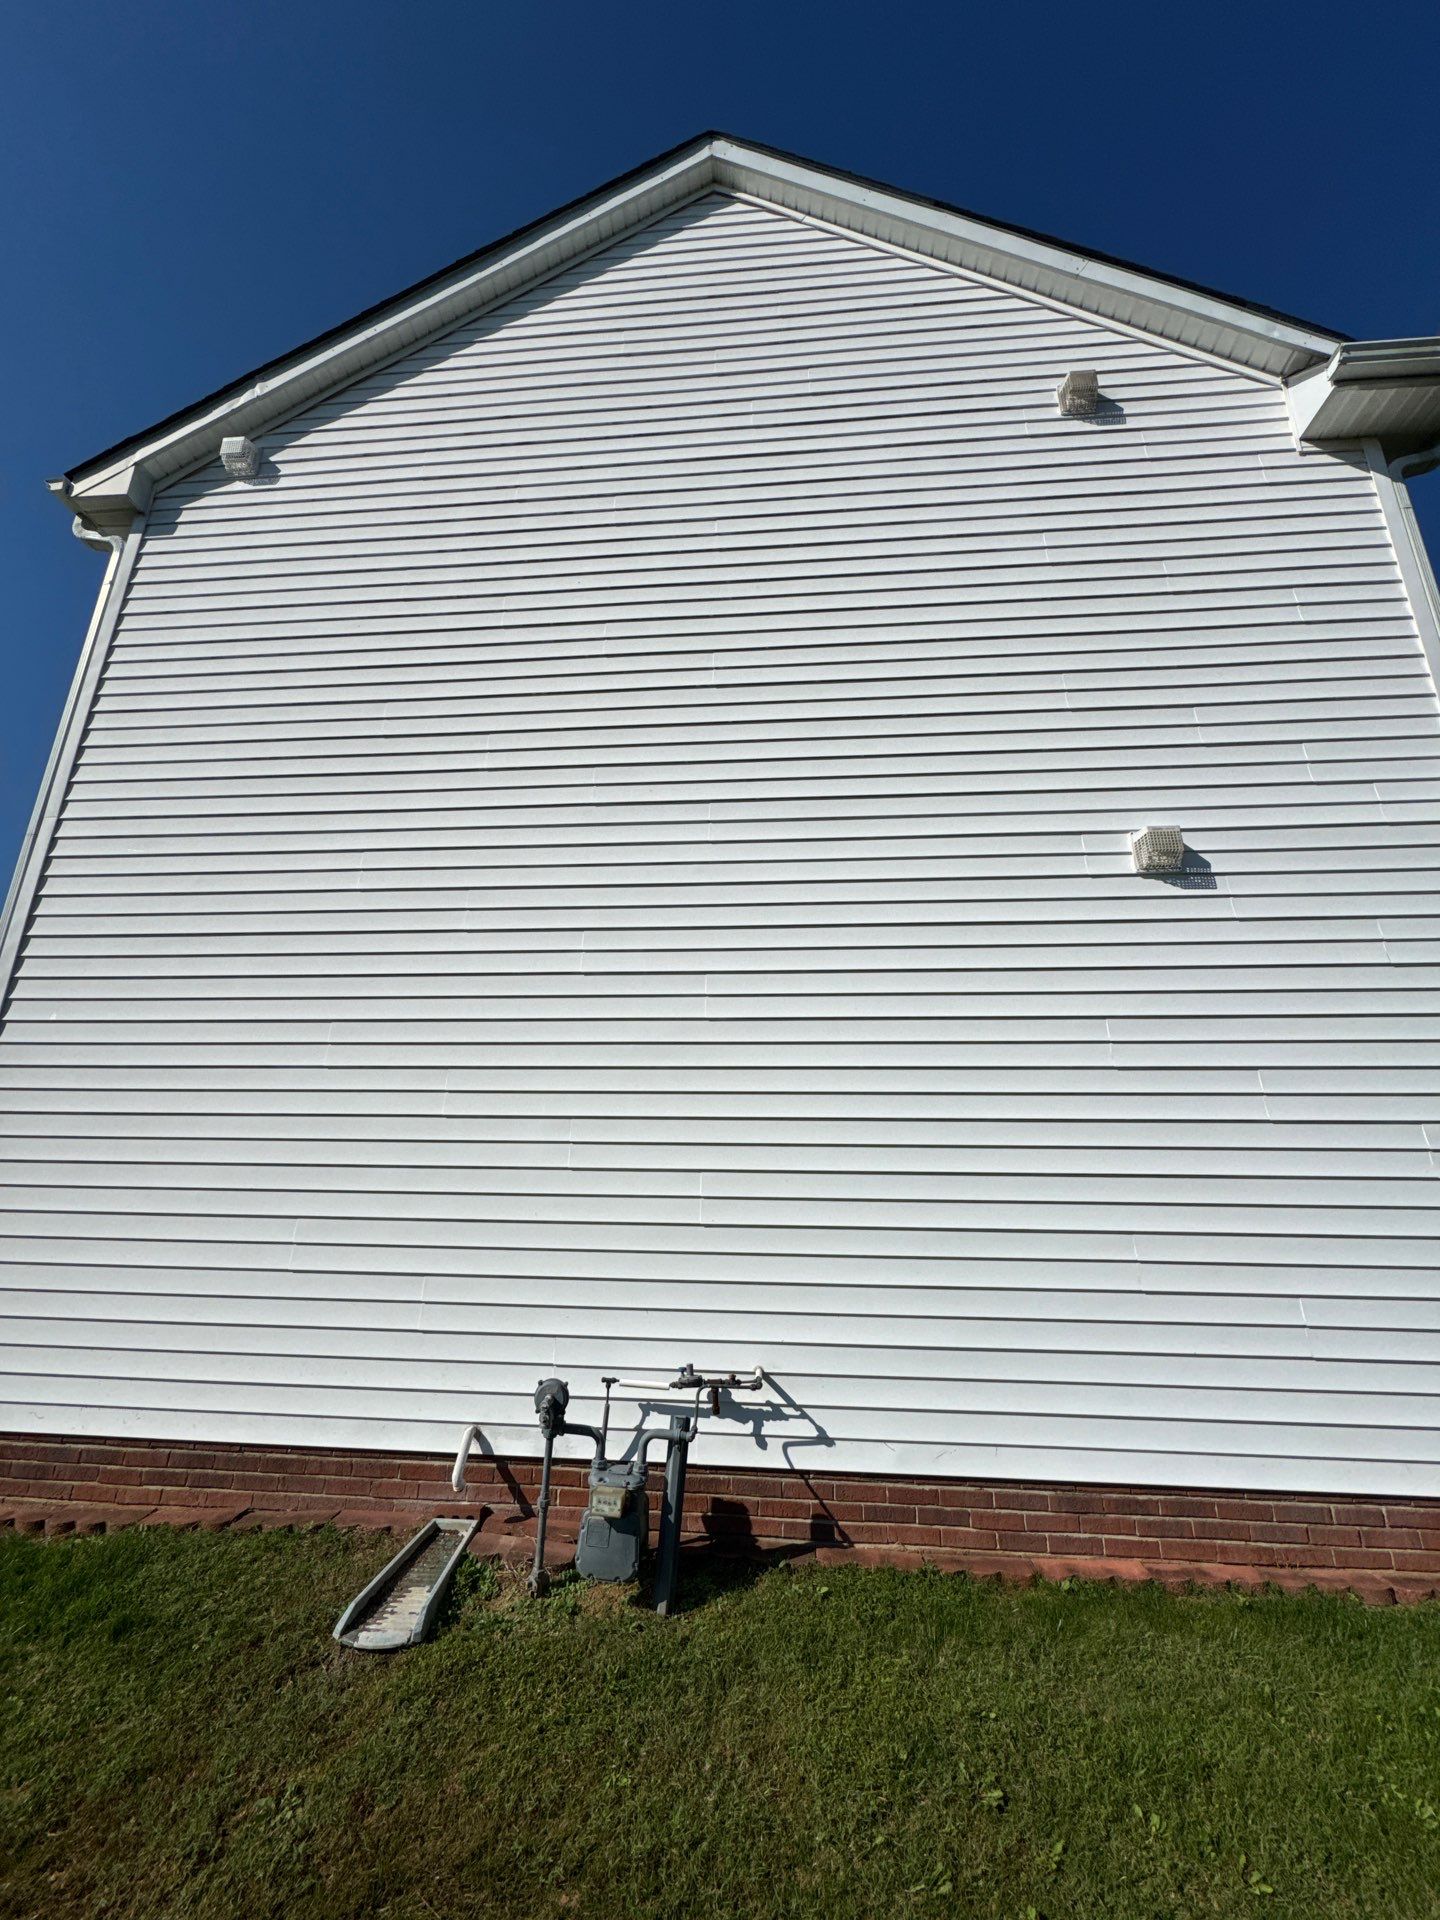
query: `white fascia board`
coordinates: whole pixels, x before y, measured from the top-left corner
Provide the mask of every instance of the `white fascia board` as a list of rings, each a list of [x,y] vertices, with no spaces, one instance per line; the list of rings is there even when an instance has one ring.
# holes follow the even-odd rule
[[[1402,447],[1440,436],[1440,336],[1345,343],[1322,365],[1287,383],[1286,397],[1297,442],[1317,443],[1369,439],[1379,442],[1392,458]]]
[[[75,514],[74,531],[86,543],[102,551],[108,550],[112,539],[123,536],[137,517],[147,511],[155,489],[148,473],[137,464],[131,463],[117,471],[104,490],[93,495],[74,487],[64,476],[45,482],[52,495]]]
[[[1333,354],[1329,369],[1332,380],[1337,384],[1361,382],[1366,383],[1440,379],[1440,335],[1409,338],[1346,342]]]
[[[1334,353],[1337,337],[1294,325],[1224,300],[1051,243],[1001,229],[976,218],[925,205],[900,193],[849,181],[820,169],[752,150],[739,143],[720,139],[714,147],[718,183],[863,234],[980,273],[1014,286],[1281,378]]]
[[[237,392],[234,388],[124,447],[107,466],[80,470],[72,482],[52,487],[88,527],[106,535],[121,532],[147,507],[153,490],[213,457],[224,434],[254,437],[382,364],[434,338],[712,187],[730,190],[994,280],[1277,379],[1331,357],[1337,338],[1044,240],[721,137],[701,140],[605,195],[561,213],[484,260],[462,266],[370,319],[283,360]]]

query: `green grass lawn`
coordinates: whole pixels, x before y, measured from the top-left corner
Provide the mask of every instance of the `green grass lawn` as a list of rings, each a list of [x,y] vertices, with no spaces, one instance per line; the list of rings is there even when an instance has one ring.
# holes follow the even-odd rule
[[[807,1568],[690,1578],[682,1615],[661,1623],[627,1593],[562,1581],[542,1603],[527,1599],[515,1578],[469,1562],[436,1642],[396,1657],[345,1654],[328,1637],[340,1606],[394,1549],[389,1541],[332,1534],[211,1536],[155,1531],[50,1543],[0,1536],[0,1637],[4,1666],[0,1759],[0,1914],[95,1920],[388,1915],[403,1920],[480,1916],[735,1916],[1182,1916],[1254,1914],[1399,1920],[1440,1913],[1440,1605],[1372,1610],[1344,1597],[1168,1593],[1080,1584],[1009,1589],[938,1574]]]

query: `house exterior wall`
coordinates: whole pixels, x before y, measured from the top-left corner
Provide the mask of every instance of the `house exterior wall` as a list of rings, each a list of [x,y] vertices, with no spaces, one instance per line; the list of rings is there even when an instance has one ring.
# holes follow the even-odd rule
[[[756,1416],[707,1425],[699,1459],[722,1468],[1415,1496],[1440,1494],[1440,1294],[1435,1257],[1437,729],[1435,693],[1365,458],[1295,450],[1278,385],[811,223],[711,194],[267,434],[256,484],[207,468],[164,489],[152,507],[19,965],[0,1051],[10,1181],[3,1426],[27,1434],[325,1448],[440,1449],[477,1417],[496,1453],[534,1453],[533,1381],[558,1370],[583,1398],[604,1372],[763,1362],[773,1380]],[[1173,819],[1199,856],[1177,885],[1130,871],[1128,830]],[[1072,366],[1096,366],[1108,405],[1095,421],[1060,418],[1053,389]]]

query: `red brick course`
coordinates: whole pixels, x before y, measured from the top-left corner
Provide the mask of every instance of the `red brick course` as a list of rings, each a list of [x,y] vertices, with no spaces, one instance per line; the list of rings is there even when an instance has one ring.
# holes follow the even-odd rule
[[[922,1555],[938,1563],[1012,1575],[1059,1567],[1090,1577],[1262,1577],[1410,1596],[1440,1588],[1440,1501],[1323,1498],[1182,1489],[1068,1486],[709,1469],[697,1464],[688,1476],[687,1533],[722,1548],[798,1546],[830,1556]],[[0,1524],[60,1534],[142,1523],[214,1528],[323,1525],[410,1526],[434,1512],[487,1511],[486,1536],[514,1540],[531,1522],[539,1461],[472,1461],[466,1498],[453,1495],[447,1461],[375,1452],[185,1443],[75,1440],[0,1434]],[[556,1538],[572,1537],[584,1499],[584,1469],[561,1462],[554,1476]]]

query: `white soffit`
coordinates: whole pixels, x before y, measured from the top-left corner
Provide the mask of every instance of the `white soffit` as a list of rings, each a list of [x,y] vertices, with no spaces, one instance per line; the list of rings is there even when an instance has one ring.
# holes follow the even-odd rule
[[[1287,397],[1297,437],[1308,442],[1363,439],[1379,440],[1393,454],[1440,439],[1440,335],[1409,339],[1345,343],[1322,366],[1297,377],[1287,386]]]
[[[1342,337],[1080,251],[722,135],[707,134],[385,303],[49,483],[52,491],[89,526],[105,533],[122,532],[158,486],[215,456],[222,436],[254,436],[397,355],[437,336],[691,198],[717,186],[973,272],[1279,379],[1334,356]]]

